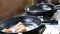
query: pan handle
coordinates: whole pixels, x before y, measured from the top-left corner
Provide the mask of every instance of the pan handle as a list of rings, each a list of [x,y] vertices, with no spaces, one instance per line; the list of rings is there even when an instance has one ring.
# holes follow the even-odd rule
[[[48,20],[46,21],[42,21],[42,23],[54,24],[58,24],[58,21],[54,20]]]

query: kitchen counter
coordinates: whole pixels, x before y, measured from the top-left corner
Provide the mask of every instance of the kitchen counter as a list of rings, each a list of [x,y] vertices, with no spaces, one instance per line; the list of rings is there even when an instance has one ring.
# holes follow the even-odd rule
[[[59,34],[60,33],[60,29],[58,25],[59,24],[52,25],[54,24],[46,24],[45,22],[46,27],[45,32],[44,30],[43,34]]]

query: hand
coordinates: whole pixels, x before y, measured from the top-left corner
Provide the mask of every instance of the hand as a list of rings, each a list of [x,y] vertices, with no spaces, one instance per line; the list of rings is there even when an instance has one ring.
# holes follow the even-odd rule
[[[26,27],[22,24],[24,23],[20,22],[18,24],[14,26],[15,30],[15,32],[20,32],[18,33],[22,32],[26,32]],[[1,31],[9,33],[13,31],[10,29],[4,29]]]
[[[23,24],[22,22],[19,22],[15,27],[16,32],[26,32],[26,28]]]

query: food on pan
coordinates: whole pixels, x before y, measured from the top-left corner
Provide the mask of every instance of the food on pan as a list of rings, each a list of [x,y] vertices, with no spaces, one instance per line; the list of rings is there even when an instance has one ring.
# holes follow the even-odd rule
[[[30,23],[25,25],[21,22],[17,23],[19,24],[13,26],[13,27],[8,28],[10,29],[6,29],[6,28],[2,30],[2,32],[11,33],[15,33],[20,32],[18,33],[23,32],[24,32],[34,29],[38,27],[38,25],[34,23]],[[27,27],[25,26],[28,25]]]
[[[24,26],[22,22],[19,22],[18,24],[14,26],[9,28],[10,29],[4,29],[1,31],[5,32],[9,32],[7,33],[12,32],[25,32],[26,31],[26,27]]]
[[[6,32],[8,32],[6,33],[12,32],[10,29],[5,29],[1,31]]]

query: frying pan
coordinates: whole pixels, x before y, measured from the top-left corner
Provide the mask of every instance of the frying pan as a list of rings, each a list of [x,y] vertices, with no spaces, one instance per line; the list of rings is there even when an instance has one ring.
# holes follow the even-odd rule
[[[26,7],[25,10],[28,15],[37,16],[43,16],[50,17],[51,18],[56,11],[56,6],[54,4],[44,3],[38,3],[40,4],[36,4],[31,6]]]
[[[0,34],[2,33],[3,34],[18,34],[16,33],[9,33],[3,32],[1,31],[5,28],[8,28],[13,26],[17,24],[17,23],[21,21],[22,23],[23,21],[23,25],[25,22],[25,25],[30,23],[31,23],[33,20],[35,24],[36,23],[38,26],[38,27],[32,30],[25,32],[21,32],[24,34],[38,34],[34,32],[39,32],[37,31],[45,27],[45,25],[42,25],[42,24],[41,20],[33,16],[16,16],[18,17],[14,17],[8,18],[2,21],[0,21]],[[27,25],[27,26],[28,26],[29,25]]]

